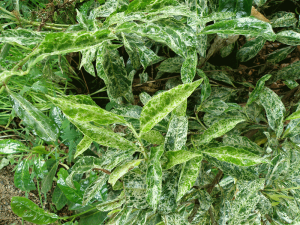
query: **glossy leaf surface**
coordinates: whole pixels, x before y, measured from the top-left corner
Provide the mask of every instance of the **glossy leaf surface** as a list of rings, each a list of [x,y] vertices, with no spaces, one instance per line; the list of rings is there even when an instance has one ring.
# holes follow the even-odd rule
[[[26,191],[35,190],[36,188],[32,178],[31,177],[29,171],[29,159],[25,159],[25,160],[20,161],[18,165],[17,166],[14,176],[14,182],[15,186],[23,191]]]
[[[76,151],[74,157],[75,158],[80,155],[84,152],[89,148],[93,141],[88,136],[84,136],[82,140],[79,143],[76,148]]]
[[[155,144],[160,145],[164,143],[165,139],[162,134],[158,131],[154,130],[151,130],[146,133],[143,133],[141,137],[143,139],[153,144]]]
[[[295,46],[293,45],[299,45],[300,41],[300,35],[299,33],[292,30],[285,30],[287,31],[282,31],[278,33],[277,32],[277,36],[276,40],[284,44]]]
[[[245,62],[251,59],[257,55],[260,50],[261,50],[265,43],[265,38],[260,36],[251,41],[247,41],[245,45],[241,46],[243,47],[239,49],[236,56],[238,60],[242,61],[240,62]]]
[[[44,177],[41,184],[41,190],[43,193],[47,193],[51,188],[52,187],[53,179],[57,171],[57,166],[58,168],[59,161],[55,162],[54,160],[50,160],[46,161],[48,169],[48,172]]]
[[[26,146],[22,143],[19,141],[12,139],[5,139],[0,141],[0,154],[11,154],[23,152],[28,150]]]
[[[168,160],[165,166],[164,165],[164,169],[169,169],[178,164],[180,164],[188,161],[196,157],[201,157],[201,154],[189,151],[181,150],[177,151],[170,151],[165,153],[165,155]]]
[[[190,48],[189,50],[188,48],[187,56],[185,60],[182,65],[181,70],[181,79],[183,83],[190,83],[193,81],[196,74],[196,69],[198,60],[197,53],[196,49],[192,48]]]
[[[95,197],[95,195],[100,194],[98,193],[102,191],[101,190],[106,183],[108,179],[109,176],[107,174],[103,173],[99,175],[99,176],[94,182],[89,185],[85,191],[83,196],[83,200],[82,205],[86,205],[91,199]],[[107,190],[106,188],[105,190]]]
[[[170,90],[157,95],[151,98],[143,108],[140,119],[141,125],[141,133],[145,133],[152,129],[156,123],[157,124],[159,122],[175,108],[183,102],[200,84],[203,80],[199,80],[192,83],[183,84],[176,87]]]
[[[64,194],[60,189],[59,186],[56,186],[53,193],[52,197],[52,201],[55,205],[57,210],[59,210],[63,208],[67,202],[68,201]]]
[[[265,82],[270,79],[271,75],[270,74],[266,74],[268,75],[264,75],[262,78],[261,77],[258,81],[255,88],[250,95],[248,101],[247,100],[247,105],[249,105],[258,99],[260,94],[264,88]]]

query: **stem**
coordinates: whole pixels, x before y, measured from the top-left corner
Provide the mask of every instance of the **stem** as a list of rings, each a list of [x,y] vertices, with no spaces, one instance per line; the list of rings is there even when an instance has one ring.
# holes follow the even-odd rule
[[[80,216],[81,215],[93,210],[97,208],[96,207],[92,207],[92,208],[88,210],[74,215],[66,217],[60,217],[58,218],[64,220],[68,219]]]
[[[130,124],[127,124],[129,128],[130,128],[134,135],[137,139],[140,145],[141,152],[142,152],[145,158],[145,160],[148,160],[148,156],[145,150],[145,148],[140,137],[137,133],[135,129],[133,128],[132,124],[128,123]]]
[[[207,130],[207,129],[203,123],[202,123],[198,117],[198,113],[196,111],[196,119],[200,125],[205,129],[203,130]]]
[[[37,182],[38,192],[41,204],[41,207],[44,208],[43,205],[43,203],[41,195],[39,186],[39,182],[37,178]]]

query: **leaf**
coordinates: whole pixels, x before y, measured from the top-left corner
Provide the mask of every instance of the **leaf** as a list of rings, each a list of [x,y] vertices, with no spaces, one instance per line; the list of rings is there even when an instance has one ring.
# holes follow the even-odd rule
[[[196,157],[201,157],[201,154],[189,151],[181,150],[177,151],[170,151],[165,153],[165,156],[168,160],[166,164],[165,164],[163,169],[169,169],[178,164],[180,164],[188,161]]]
[[[252,0],[241,0],[243,1],[235,0],[220,0],[219,3],[219,11],[224,12],[235,12],[238,18],[239,17],[246,17],[250,16],[251,12],[252,2]]]
[[[95,10],[95,18],[98,17],[107,17],[111,14],[115,12],[125,11],[127,8],[129,1],[127,0],[107,0],[109,1],[105,1],[105,4],[101,6],[96,9]]]
[[[42,180],[41,185],[41,189],[42,193],[46,193],[51,189],[53,181],[53,179],[56,173],[59,162],[60,161],[55,162],[54,160],[47,160],[46,163],[48,168],[48,172],[44,177]]]
[[[180,73],[181,68],[183,63],[184,63],[185,59],[179,56],[175,56],[177,57],[169,58],[167,59],[160,63],[160,64],[157,69],[162,72],[173,73]]]
[[[106,183],[108,179],[108,175],[104,173],[102,173],[94,182],[89,185],[85,191],[83,196],[83,200],[82,204],[83,206],[85,205],[93,198],[98,194]],[[105,190],[107,190],[106,188]]]
[[[269,80],[272,75],[268,74],[264,75],[262,78],[261,77],[258,81],[255,88],[250,95],[248,101],[247,100],[247,105],[249,105],[258,99],[261,92],[263,91],[264,87],[266,81]]]
[[[218,98],[216,98],[211,101],[209,101],[203,102],[205,103],[201,105],[201,108],[198,108],[199,110],[204,112],[216,115],[221,115],[227,108],[228,110],[228,105],[222,100]]]
[[[110,174],[108,182],[113,186],[117,181],[120,178],[130,170],[139,165],[143,159],[136,159],[138,160],[134,160],[124,163],[124,164],[119,166]]]
[[[68,200],[67,199],[64,194],[60,189],[59,186],[56,186],[53,193],[52,197],[52,201],[55,205],[57,210],[59,210],[63,208],[66,204]]]
[[[17,43],[21,45],[28,46],[36,45],[42,41],[47,33],[43,32],[37,32],[32,30],[26,29],[10,29],[8,30],[2,30],[1,33],[0,42],[5,43]]]
[[[220,81],[228,84],[234,86],[234,85],[231,80],[229,75],[226,71],[222,70],[224,71],[215,71],[211,73],[208,73],[208,77],[212,79]],[[226,68],[225,66],[225,69],[231,69],[230,67],[228,68],[229,67]],[[219,68],[222,69],[224,68],[224,67]]]
[[[295,14],[296,13],[286,12],[278,12],[274,14],[271,20],[271,23],[273,28],[278,27],[288,27],[292,26],[295,27],[297,22],[297,20]]]
[[[261,163],[269,163],[267,160],[257,155],[246,150],[241,148],[237,148],[229,146],[220,146],[222,147],[218,147],[206,149],[203,150],[203,153],[211,156],[218,159],[218,160],[227,162],[240,166],[249,166]]]
[[[76,121],[71,121],[83,134],[87,136],[94,141],[102,145],[115,148],[122,149],[122,150],[135,149],[136,151],[140,151],[139,150],[135,144],[123,138],[110,130],[106,129],[102,127],[94,126],[87,122]]]
[[[277,34],[276,41],[278,41],[284,44],[295,46],[300,44],[300,34],[292,30],[284,30],[286,31],[282,31],[278,33]]]
[[[287,126],[283,134],[283,138],[296,136],[297,135],[300,133],[299,125],[300,121],[300,107],[299,104],[295,112],[293,113],[284,120],[291,120]]]
[[[300,65],[300,61],[297,61],[281,69],[276,72],[276,80],[282,79],[283,80],[296,80],[300,78],[300,70],[299,72]]]
[[[163,0],[159,1],[153,0],[137,0],[130,3],[125,13],[128,14],[136,12],[148,12],[155,11],[158,9],[168,6],[175,6],[179,5],[178,1],[174,0]]]
[[[52,213],[45,212],[44,210],[40,208],[30,200],[24,197],[20,197],[14,196],[11,201],[11,207],[13,212],[20,217],[29,222],[37,224],[48,224],[53,223],[59,219],[59,218],[56,214]]]
[[[262,91],[259,96],[260,101],[262,105],[265,109],[267,116],[269,125],[276,133],[278,139],[281,135],[283,131],[283,121],[285,112],[285,108],[282,102],[278,96],[273,91],[268,88],[265,87]]]
[[[176,202],[178,202],[192,187],[195,183],[198,176],[199,176],[199,172],[201,164],[201,162],[203,158],[202,156],[198,156],[198,157],[193,158],[185,163],[182,168],[179,180],[178,186],[178,190],[176,198]]]
[[[23,191],[26,191],[35,190],[36,188],[32,178],[31,177],[29,171],[29,162],[27,157],[25,160],[20,161],[16,168],[14,176],[14,182],[15,186]]]
[[[183,63],[181,69],[181,79],[183,83],[189,83],[193,82],[194,78],[196,74],[196,69],[198,60],[196,48],[189,48],[187,52],[187,55],[184,62]]]
[[[211,92],[211,87],[209,81],[209,80],[203,71],[204,70],[197,69],[197,72],[199,76],[203,78],[204,81],[203,82],[201,89],[201,94],[200,99],[201,97],[201,103],[202,103],[210,96]],[[199,111],[199,109],[196,110]]]
[[[258,37],[252,40],[246,42],[246,44],[242,46],[243,47],[239,49],[236,56],[239,61],[241,62],[245,62],[251,59],[257,55],[260,50],[261,50],[265,43],[265,38],[261,36],[258,36]]]
[[[275,41],[276,37],[276,35],[273,31],[272,26],[268,23],[262,21],[250,16],[251,17],[242,18],[231,20],[225,20],[206,27],[199,33],[202,34],[212,34],[216,33],[227,34],[237,34],[244,35],[261,36],[270,41]]]
[[[28,148],[22,143],[16,140],[12,139],[3,139],[5,140],[0,140],[0,154],[11,154],[23,152],[28,151]]]
[[[162,145],[158,147],[153,147],[152,146],[146,175],[147,191],[147,196],[146,194],[147,201],[154,211],[157,209],[158,202],[159,202],[162,190],[162,170],[160,162],[160,159],[164,151],[163,145]]]
[[[152,144],[160,145],[164,143],[165,139],[159,131],[153,130],[148,131],[147,133],[143,133],[141,136],[141,138]]]
[[[267,55],[267,62],[273,63],[274,64],[278,63],[283,60],[286,59],[287,55],[291,53],[295,48],[296,47],[290,46],[276,50],[271,53]]]
[[[13,108],[19,117],[23,120],[26,125],[33,129],[40,138],[46,141],[51,141],[53,142],[57,140],[59,135],[59,130],[56,124],[48,117],[44,115],[41,111],[36,108],[29,102],[24,98],[18,94],[14,93],[7,89],[13,103]]]
[[[90,74],[95,77],[96,76],[95,74],[94,65],[92,63],[95,59],[98,48],[93,48],[89,49],[81,51],[81,57],[82,55],[81,61],[81,65],[80,63],[79,69],[81,69],[83,65],[84,67],[84,69]]]
[[[106,152],[106,153],[103,158],[104,158],[104,162],[102,164],[104,168],[110,171],[116,166],[123,161],[132,158],[133,153],[134,155],[135,150],[123,150],[111,149],[107,151]]]
[[[229,136],[225,136],[223,139],[223,144],[227,146],[231,146],[233,147],[240,148],[249,149],[249,151],[255,154],[263,153],[263,149],[257,145],[257,144],[246,137],[245,136],[231,135]]]
[[[99,204],[96,206],[99,211],[110,211],[112,210],[120,207],[125,203],[126,199],[123,190],[120,195],[117,198],[110,201],[107,201],[103,203]]]
[[[170,122],[167,134],[166,134],[164,146],[166,151],[174,151],[182,149],[182,148],[186,143],[187,139],[188,125],[188,121],[186,117],[173,115],[173,116]]]
[[[225,134],[229,131],[233,129],[238,123],[245,121],[245,119],[238,118],[236,119],[223,119],[213,124],[206,130],[204,132],[198,139],[193,140],[197,146],[198,145],[199,145],[208,143],[215,138],[216,138]]]
[[[78,156],[82,154],[89,148],[93,141],[88,136],[84,136],[82,140],[79,143],[76,148],[76,153],[75,151],[74,159]]]
[[[107,218],[107,214],[106,212],[102,212],[96,209],[95,209],[80,216],[80,218],[79,225],[83,225],[88,224],[92,225],[96,224],[100,224],[104,222]]]
[[[140,119],[141,126],[140,127],[140,133],[145,133],[152,129],[154,125],[158,123],[174,109],[179,105],[199,86],[203,79],[191,83],[183,84],[176,87],[168,91],[159,94],[151,98],[143,108]]]

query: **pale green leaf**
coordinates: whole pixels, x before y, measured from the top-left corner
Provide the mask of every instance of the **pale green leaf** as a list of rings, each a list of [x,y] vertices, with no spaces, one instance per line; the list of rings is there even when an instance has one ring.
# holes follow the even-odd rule
[[[74,159],[78,156],[82,154],[84,152],[89,148],[93,141],[88,136],[84,136],[82,140],[79,143],[76,148],[76,153],[75,151]]]
[[[247,150],[241,148],[237,148],[228,146],[220,146],[222,147],[218,147],[206,149],[203,150],[203,153],[211,156],[221,161],[223,161],[231,163],[240,166],[249,166],[261,163],[268,163],[268,161],[260,156],[250,152]]]
[[[243,47],[239,49],[236,56],[239,61],[241,62],[245,62],[251,59],[257,55],[260,50],[261,50],[265,43],[265,38],[261,36],[260,36],[251,41],[247,41],[245,45],[241,46]]]
[[[99,204],[96,206],[99,211],[110,211],[112,210],[120,207],[125,203],[126,199],[124,193],[124,191],[122,191],[120,195],[115,199]]]
[[[202,79],[191,83],[183,84],[176,87],[168,91],[159,94],[151,98],[143,108],[140,119],[141,125],[141,129],[140,133],[145,133],[152,129],[152,128],[174,109],[179,105],[192,94],[195,89],[202,83]]]
[[[188,161],[196,157],[201,157],[202,155],[198,153],[184,150],[181,150],[177,151],[169,151],[165,153],[165,157],[166,157],[168,161],[167,162],[164,166],[163,169],[169,169],[178,164],[180,164]]]
[[[113,186],[117,181],[120,178],[130,170],[139,165],[143,159],[136,159],[138,160],[134,160],[127,162],[126,162],[123,164],[114,169],[112,173],[110,174],[108,182]]]
[[[151,130],[147,132],[142,134],[141,137],[143,139],[150,143],[158,145],[160,145],[164,143],[165,139],[159,131],[153,130]]]
[[[5,29],[7,30],[2,30],[1,33],[0,42],[5,43],[18,43],[18,44],[27,46],[32,45],[36,45],[41,42],[42,42],[47,33],[45,32],[39,32],[27,29]]]

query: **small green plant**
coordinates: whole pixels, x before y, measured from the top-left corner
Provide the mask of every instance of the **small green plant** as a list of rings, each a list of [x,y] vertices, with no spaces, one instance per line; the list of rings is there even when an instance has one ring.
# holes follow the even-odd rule
[[[10,67],[2,68],[0,75],[2,90],[8,94],[13,110],[35,137],[34,147],[29,147],[16,140],[6,139],[0,141],[0,154],[13,156],[4,158],[6,163],[19,156],[15,174],[15,186],[24,191],[38,190],[42,207],[46,194],[56,180],[52,200],[57,211],[68,205],[68,210],[75,210],[75,215],[63,217],[46,211],[25,197],[12,197],[11,207],[15,214],[30,222],[38,224],[62,223],[67,224],[84,224],[145,224],[149,225],[218,224],[291,224],[300,221],[299,197],[300,193],[299,173],[300,169],[299,136],[300,109],[296,97],[292,103],[286,98],[281,98],[267,86],[266,82],[282,79],[291,87],[290,93],[299,95],[296,90],[299,71],[299,61],[272,74],[266,74],[259,79],[255,86],[248,82],[238,82],[228,74],[226,68],[219,69],[206,61],[217,52],[224,58],[233,52],[239,34],[249,38],[245,45],[236,52],[238,62],[245,62],[255,57],[267,41],[278,41],[289,46],[272,53],[267,58],[269,64],[280,62],[300,43],[300,36],[291,15],[276,14],[270,24],[251,16],[252,1],[221,0],[217,3],[212,1],[142,0],[110,0],[99,4],[91,0],[83,3],[77,10],[77,24],[44,24],[42,33],[31,29],[40,22],[28,23],[18,15],[0,7],[1,13],[18,25],[27,24],[33,27],[17,29],[2,29],[0,42],[21,45],[24,57]],[[49,59],[53,60],[73,52],[81,52],[80,66],[93,76],[98,76],[104,81],[110,101],[105,110],[99,106],[88,95],[74,95],[52,89],[40,93],[47,106],[47,116],[34,102],[34,97],[21,95],[10,82],[31,75],[35,69]],[[132,86],[134,75],[139,75],[141,81],[148,82],[152,65],[157,65],[157,80],[166,73],[180,73],[180,81],[169,82],[166,90],[162,90],[152,96],[144,92],[139,95],[143,106],[134,105]],[[245,104],[234,103],[237,92],[252,89]],[[53,73],[61,71],[60,62],[58,67],[53,66]],[[61,142],[68,147],[68,152],[60,148]],[[279,33],[272,31],[277,27],[285,27]],[[218,81],[220,85],[210,85],[212,80]],[[263,5],[264,1],[254,1],[258,5]],[[283,23],[282,17],[291,19]],[[8,51],[4,45],[2,52]]]

